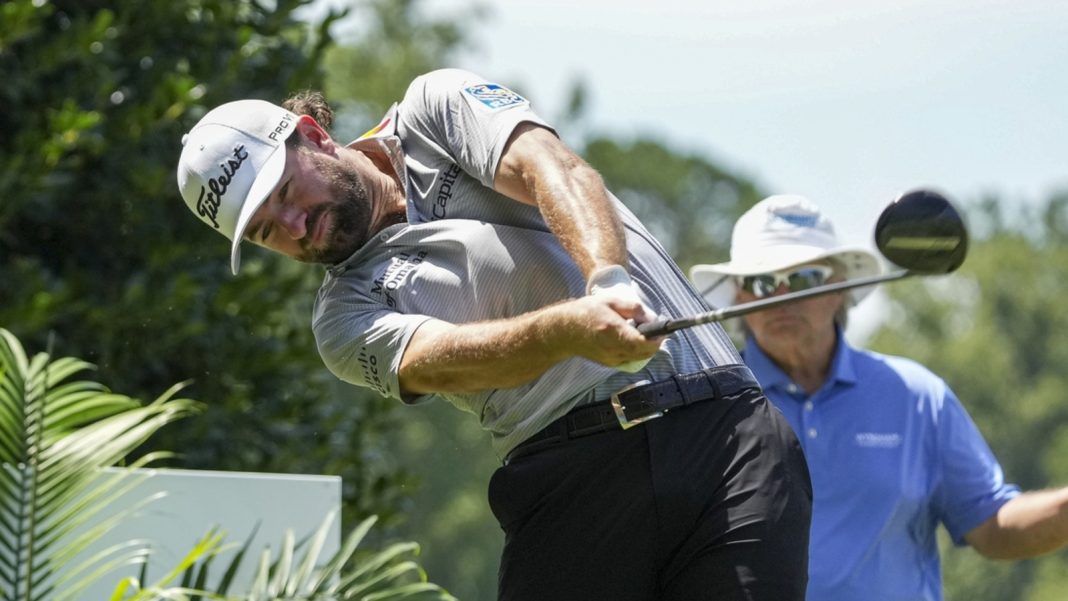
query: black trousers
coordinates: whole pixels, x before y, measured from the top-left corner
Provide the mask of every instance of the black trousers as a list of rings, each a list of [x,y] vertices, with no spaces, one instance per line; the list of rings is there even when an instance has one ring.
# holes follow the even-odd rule
[[[748,389],[732,396],[696,403],[627,430],[614,430],[571,440],[511,459],[494,473],[489,484],[489,503],[506,536],[499,574],[500,601],[659,601],[804,600],[807,578],[807,555],[812,493],[807,466],[799,444],[787,422],[758,389]]]

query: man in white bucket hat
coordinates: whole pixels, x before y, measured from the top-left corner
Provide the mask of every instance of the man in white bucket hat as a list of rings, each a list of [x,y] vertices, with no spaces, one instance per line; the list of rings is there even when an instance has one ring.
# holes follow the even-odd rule
[[[744,316],[746,341],[742,355],[773,403],[782,411],[802,442],[810,469],[814,491],[807,600],[816,601],[942,600],[942,589],[936,531],[942,523],[958,545],[969,544],[986,557],[1002,559],[1028,558],[1053,550],[1068,542],[1068,489],[1024,493],[1004,480],[1001,467],[958,399],[942,379],[915,362],[852,347],[843,336],[846,311],[872,289],[821,296]],[[798,195],[774,195],[756,204],[738,220],[733,231],[730,262],[693,267],[690,278],[710,303],[722,306],[810,288],[831,281],[878,275],[880,261],[868,250],[840,245],[830,220],[810,200]]]
[[[880,261],[869,250],[858,247],[846,247],[839,244],[833,225],[812,203],[802,196],[784,194],[769,197],[745,213],[736,223],[731,242],[731,261],[712,265],[695,265],[691,271],[691,277],[698,289],[710,303],[717,307],[734,304],[737,288],[735,284],[739,276],[773,273],[787,268],[834,259],[839,265],[843,276],[848,279],[878,275],[881,271]],[[867,287],[854,290],[850,299],[853,304],[863,299],[873,288]]]

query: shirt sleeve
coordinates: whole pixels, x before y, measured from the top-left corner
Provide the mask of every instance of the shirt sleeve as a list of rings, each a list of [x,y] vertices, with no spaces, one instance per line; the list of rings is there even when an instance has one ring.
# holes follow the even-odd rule
[[[316,303],[313,321],[313,329],[319,353],[328,369],[341,380],[359,386],[373,389],[382,395],[410,404],[429,399],[433,395],[415,396],[402,394],[399,383],[399,365],[404,352],[417,328],[432,317],[424,315],[407,315],[390,310],[383,306],[359,301],[347,302],[342,298],[320,296]]]
[[[401,104],[401,116],[408,128],[428,137],[453,158],[462,170],[475,177],[485,186],[492,188],[497,167],[509,138],[517,125],[524,122],[532,122],[552,130],[531,108],[528,100],[506,87],[489,81],[467,71],[456,69],[442,69],[420,76],[412,82]]]
[[[939,491],[938,502],[942,520],[956,545],[965,545],[964,535],[994,515],[1000,507],[1020,493],[1018,486],[1006,483],[1001,466],[973,421],[953,392],[944,383],[943,403],[938,418],[938,453],[941,463],[942,484]]]

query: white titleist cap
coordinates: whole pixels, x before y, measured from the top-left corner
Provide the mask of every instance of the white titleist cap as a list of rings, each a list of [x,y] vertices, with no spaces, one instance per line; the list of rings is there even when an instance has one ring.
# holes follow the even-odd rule
[[[842,265],[845,271],[842,275],[847,279],[876,275],[881,273],[881,264],[873,252],[862,248],[841,246],[831,222],[814,203],[800,195],[784,194],[771,196],[756,204],[738,219],[732,233],[729,262],[710,265],[695,265],[690,272],[691,278],[700,293],[716,308],[733,304],[736,291],[735,277],[769,273],[831,258]],[[853,290],[851,295],[853,303],[860,302],[873,288],[864,287]]]
[[[280,180],[286,164],[285,142],[296,129],[297,116],[281,107],[262,100],[242,100],[224,104],[208,112],[182,140],[183,148],[177,170],[178,186],[189,209],[204,222],[232,240],[231,269],[236,275],[240,264],[240,243],[251,218]]]

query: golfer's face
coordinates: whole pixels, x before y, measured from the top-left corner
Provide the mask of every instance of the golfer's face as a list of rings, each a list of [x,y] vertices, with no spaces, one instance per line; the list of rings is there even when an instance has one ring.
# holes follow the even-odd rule
[[[369,201],[359,173],[336,157],[312,150],[302,146],[288,149],[286,167],[278,184],[264,203],[255,213],[245,234],[247,240],[300,261],[331,264],[344,260],[367,241],[369,222]]]
[[[786,303],[777,307],[752,313],[743,318],[757,340],[763,346],[765,341],[792,342],[834,328],[834,317],[844,301],[842,292],[817,297],[793,303]],[[814,264],[809,266],[802,266],[774,274],[761,274],[770,276],[743,283],[739,288],[735,302],[743,303],[813,287],[827,282],[840,281],[840,277],[828,271],[829,275],[825,278],[802,272],[798,274],[795,270],[803,270],[807,267],[830,267],[825,265]]]

